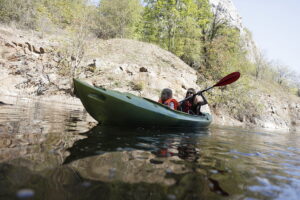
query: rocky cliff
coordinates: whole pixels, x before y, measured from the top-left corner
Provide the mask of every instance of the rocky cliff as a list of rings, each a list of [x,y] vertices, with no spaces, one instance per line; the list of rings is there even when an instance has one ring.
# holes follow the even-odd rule
[[[230,25],[239,29],[240,31],[241,37],[243,44],[244,48],[247,50],[248,54],[248,59],[253,62],[254,62],[256,51],[260,51],[255,42],[252,38],[251,34],[244,25],[242,21],[242,17],[241,17],[232,0],[209,0],[212,7],[212,9],[214,13],[218,13],[218,16],[222,19],[226,20]]]

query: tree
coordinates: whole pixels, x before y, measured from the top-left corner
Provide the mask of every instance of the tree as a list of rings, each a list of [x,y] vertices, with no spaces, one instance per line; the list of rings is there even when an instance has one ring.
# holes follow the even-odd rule
[[[283,64],[279,61],[275,61],[275,63],[274,64],[277,75],[276,79],[278,84],[283,85],[283,84],[289,77],[293,75],[293,73],[289,68],[289,67]]]
[[[186,4],[186,8],[183,11],[182,24],[183,24],[180,28],[185,31],[181,31],[181,36],[183,41],[182,44],[183,48],[181,58],[189,65],[194,68],[199,68],[201,62],[202,54],[201,49],[204,45],[201,40],[201,38],[203,35],[203,29],[207,28],[211,21],[213,16],[213,14],[211,11],[209,3],[207,0],[198,0],[194,1],[190,1]]]
[[[240,35],[240,31],[236,28],[230,26],[226,20],[221,17],[219,11],[222,9],[218,6],[215,12],[212,20],[202,29],[202,33],[201,40],[203,45],[201,51],[202,57],[202,61],[199,70],[203,74],[208,78],[213,79],[218,79],[225,74],[231,71],[237,70],[240,71],[246,71],[246,69],[250,64],[246,58],[246,51],[242,47]]]
[[[209,3],[207,0],[147,0],[143,17],[144,21],[143,36],[144,41],[155,43],[181,57],[185,62],[191,66],[199,65],[201,54],[201,43],[200,38],[202,33],[201,29],[205,27],[210,21],[211,13]]]
[[[143,8],[139,0],[101,0],[99,5],[98,16],[98,26],[96,30],[96,34],[101,38],[117,38],[115,37],[124,38],[138,38],[138,29],[141,21]]]
[[[261,74],[265,71],[269,64],[266,57],[264,52],[260,52],[259,50],[256,50],[254,55],[255,67],[255,78],[257,79],[261,78]]]
[[[170,51],[174,50],[175,42],[175,38],[176,32],[180,22],[179,23],[180,14],[179,9],[181,2],[178,0],[147,0],[146,3],[144,15],[144,28],[143,37],[145,41],[152,42],[158,44],[164,48]]]

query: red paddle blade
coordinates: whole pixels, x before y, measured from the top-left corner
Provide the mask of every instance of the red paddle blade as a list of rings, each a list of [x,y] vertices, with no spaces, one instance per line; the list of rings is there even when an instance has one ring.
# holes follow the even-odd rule
[[[214,85],[214,87],[217,86],[224,86],[232,83],[236,81],[240,78],[240,72],[234,72],[221,79],[218,83]]]

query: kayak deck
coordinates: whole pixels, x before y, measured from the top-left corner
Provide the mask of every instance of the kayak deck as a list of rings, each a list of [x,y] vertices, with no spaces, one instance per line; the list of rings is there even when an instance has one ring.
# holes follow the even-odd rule
[[[171,109],[161,104],[151,100],[139,97],[129,93],[123,93],[102,88],[95,87],[84,82],[74,79],[75,93],[80,99],[88,113],[96,120],[101,123],[106,125],[129,126],[152,127],[158,127],[156,128],[165,127],[202,127],[204,128],[209,126],[212,120],[211,115],[205,112],[202,116],[192,115]]]

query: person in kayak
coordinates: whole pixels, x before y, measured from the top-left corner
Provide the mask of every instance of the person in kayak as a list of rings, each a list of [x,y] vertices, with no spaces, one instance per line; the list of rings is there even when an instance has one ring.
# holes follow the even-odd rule
[[[186,101],[181,103],[179,106],[179,110],[180,110],[187,113],[195,115],[201,115],[201,106],[208,104],[208,103],[205,97],[204,97],[202,93],[201,92],[200,96],[195,96],[189,100]],[[189,88],[187,91],[185,99],[186,98],[187,98],[196,94],[196,90],[192,88]]]
[[[179,103],[177,102],[178,101],[172,98],[173,97],[172,90],[168,88],[166,88],[162,90],[161,95],[161,96],[158,102],[165,105],[174,110],[177,110],[178,108]]]

